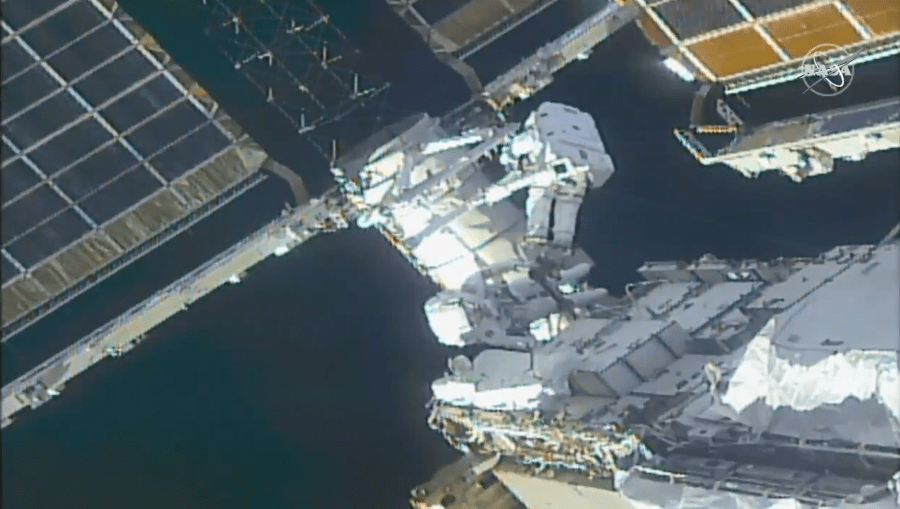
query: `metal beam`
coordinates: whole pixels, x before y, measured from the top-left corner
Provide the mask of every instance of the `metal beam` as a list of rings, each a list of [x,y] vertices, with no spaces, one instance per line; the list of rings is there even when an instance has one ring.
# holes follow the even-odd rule
[[[13,415],[26,408],[36,408],[50,399],[47,389],[60,392],[66,383],[105,358],[118,356],[128,351],[149,332],[167,319],[228,282],[240,277],[242,273],[274,254],[279,255],[298,246],[319,233],[333,231],[347,226],[336,189],[323,196],[294,209],[134,307],[34,368],[2,388],[2,428],[11,424]]]
[[[765,171],[780,171],[799,181],[809,176],[830,172],[833,164],[825,164],[820,172],[807,173],[803,162],[816,156],[825,161],[841,160],[861,162],[869,153],[900,148],[900,97],[886,100],[762,125],[737,134],[728,147],[714,154],[694,154],[703,165],[724,164],[751,178]]]

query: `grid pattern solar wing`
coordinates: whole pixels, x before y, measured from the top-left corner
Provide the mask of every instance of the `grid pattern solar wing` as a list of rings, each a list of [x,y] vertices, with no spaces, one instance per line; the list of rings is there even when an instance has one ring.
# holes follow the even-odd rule
[[[2,315],[4,339],[175,234],[259,181],[265,155],[113,0],[4,0],[2,24],[2,248]]]
[[[680,38],[686,39],[738,23],[743,20],[740,14],[728,0],[671,0],[658,6],[659,13]]]
[[[752,88],[783,82],[798,77],[803,58],[814,49],[824,57],[842,58],[849,54],[856,55],[856,63],[872,60],[900,52],[900,3],[896,0],[632,0],[646,12],[640,23],[648,38],[705,80],[724,83],[729,89]]]

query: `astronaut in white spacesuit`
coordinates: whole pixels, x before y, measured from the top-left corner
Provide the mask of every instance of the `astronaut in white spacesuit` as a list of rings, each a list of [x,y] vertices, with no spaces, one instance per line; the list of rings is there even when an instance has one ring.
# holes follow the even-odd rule
[[[591,116],[572,107],[556,103],[542,103],[523,124],[500,145],[499,161],[508,171],[499,181],[485,189],[468,204],[468,208],[499,202],[520,189],[528,188],[526,233],[524,239],[525,261],[514,261],[510,267],[490,267],[472,275],[460,290],[440,292],[425,305],[429,325],[443,344],[459,346],[483,344],[502,348],[529,349],[536,339],[531,330],[533,324],[554,314],[569,312],[596,304],[607,295],[605,291],[584,288],[562,295],[559,289],[570,284],[583,282],[590,267],[582,265],[563,270],[555,253],[572,251],[578,211],[589,186],[600,186],[613,174],[614,167]],[[510,270],[524,268],[528,276],[510,279]]]
[[[527,224],[523,242],[523,257],[533,262],[541,258],[556,259],[572,251],[578,212],[588,188],[602,186],[614,173],[614,167],[591,115],[569,106],[557,103],[542,103],[521,125],[507,124],[499,128],[472,129],[462,135],[432,142],[420,148],[421,153],[431,156],[469,144],[476,145],[454,156],[458,161],[469,164],[490,152],[507,171],[500,180],[482,189],[448,214],[430,221],[427,227],[409,241],[415,246],[423,239],[445,227],[464,214],[479,207],[495,205],[522,189],[529,188],[526,206]],[[464,168],[465,164],[451,164],[446,168],[429,177],[428,181],[436,182]],[[405,200],[427,187],[419,184],[409,190],[403,181],[398,187],[404,190]]]
[[[599,187],[607,181],[614,171],[614,166],[591,116],[570,106],[557,103],[543,103],[529,116],[520,129],[502,148],[499,161],[529,186],[526,206],[527,222],[526,244],[550,245],[566,250],[572,249],[579,208],[589,187]]]

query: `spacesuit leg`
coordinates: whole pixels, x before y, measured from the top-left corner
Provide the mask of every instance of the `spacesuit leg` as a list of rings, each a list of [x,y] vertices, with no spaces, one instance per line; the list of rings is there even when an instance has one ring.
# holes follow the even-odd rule
[[[533,186],[529,188],[526,204],[527,226],[526,237],[526,241],[531,242],[547,242],[549,239],[551,215],[553,208],[553,197],[552,189],[544,187]]]
[[[554,202],[553,221],[553,244],[564,249],[571,249],[573,245],[579,209],[583,201],[587,186],[587,179],[583,177],[578,179],[571,184],[563,184],[558,186]]]

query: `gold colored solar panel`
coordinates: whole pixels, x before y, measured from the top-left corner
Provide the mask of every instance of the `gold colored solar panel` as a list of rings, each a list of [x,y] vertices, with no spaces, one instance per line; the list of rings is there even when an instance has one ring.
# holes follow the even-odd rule
[[[859,18],[860,17],[873,33],[877,35],[885,35],[900,32],[900,1],[896,0],[845,0],[845,2]]]
[[[792,58],[802,58],[813,48],[822,44],[830,44],[842,46],[858,42],[862,40],[859,34],[845,17],[833,5],[825,5],[820,7],[807,10],[799,14],[778,19],[765,24],[771,35],[788,53]]]
[[[646,15],[637,22],[649,40],[664,50],[666,54],[678,58],[700,79],[723,83],[730,91],[742,91],[765,87],[794,79],[803,59],[813,48],[823,45],[840,48],[857,56],[860,63],[900,53],[900,0],[628,0],[641,6]]]
[[[694,43],[688,48],[719,78],[764,67],[781,61],[777,53],[751,28],[747,27]]]
[[[670,42],[666,35],[662,31],[657,24],[653,22],[651,18],[645,14],[638,19],[637,23],[649,40],[654,44],[661,47],[669,44]]]

